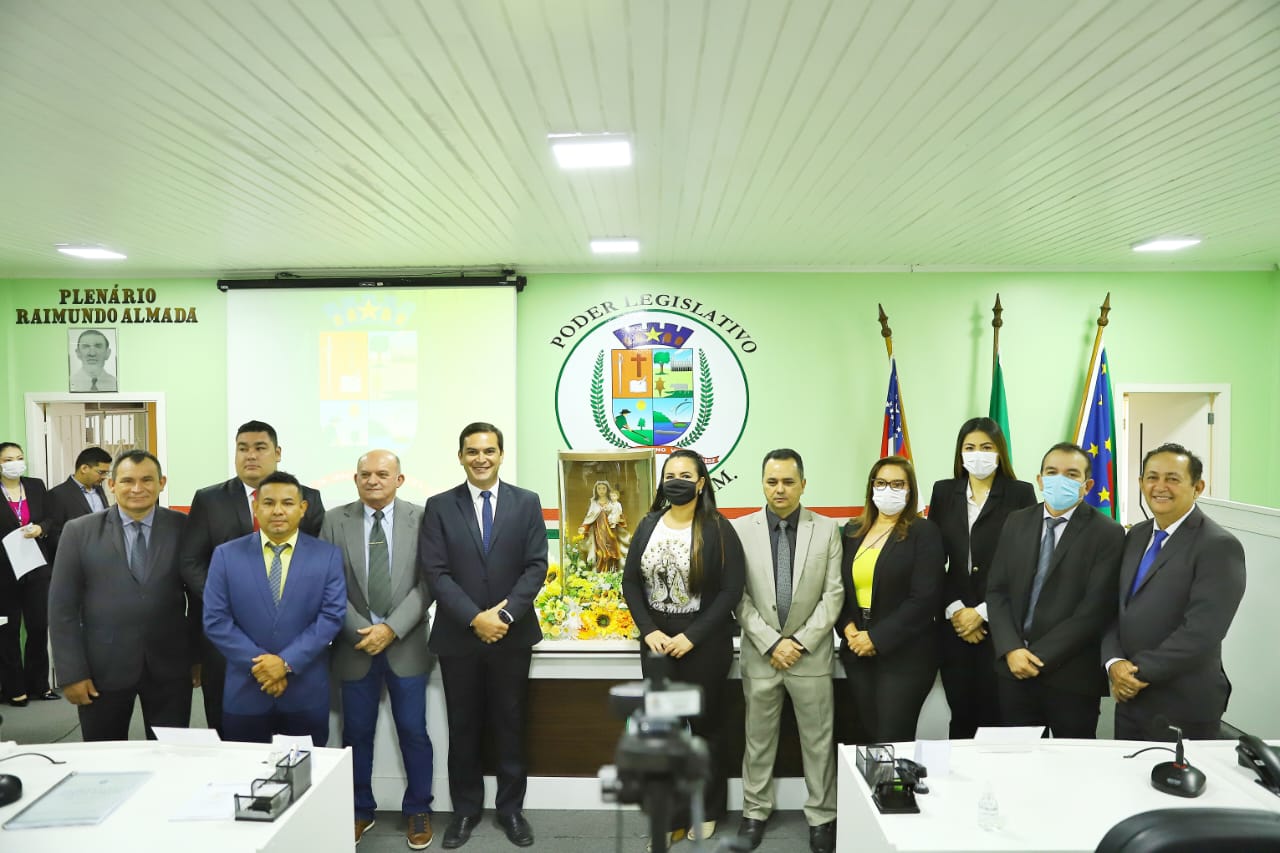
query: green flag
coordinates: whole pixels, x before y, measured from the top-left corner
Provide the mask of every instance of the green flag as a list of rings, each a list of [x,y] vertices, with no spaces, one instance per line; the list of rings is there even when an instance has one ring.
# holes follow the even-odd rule
[[[994,365],[989,408],[989,417],[997,423],[1004,434],[1010,454],[1012,454],[1012,446],[1008,415],[1008,410],[1002,370],[999,355],[997,354]]]

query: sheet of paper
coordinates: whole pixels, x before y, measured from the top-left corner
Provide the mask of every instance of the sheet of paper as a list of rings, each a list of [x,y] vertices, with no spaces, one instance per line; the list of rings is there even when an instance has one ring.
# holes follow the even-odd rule
[[[25,537],[24,532],[25,528],[20,527],[9,533],[1,540],[6,553],[12,566],[15,577],[20,578],[31,571],[47,564],[44,556],[40,549],[36,539]]]
[[[236,794],[249,794],[249,784],[242,782],[210,782],[196,789],[191,798],[170,815],[169,820],[178,821],[234,820],[235,811],[234,798]]]
[[[216,745],[222,743],[217,731],[213,729],[197,728],[154,727],[157,742],[178,745]]]
[[[975,743],[982,743],[992,745],[1033,745],[1041,739],[1045,731],[1045,726],[993,726],[989,727],[978,727],[974,737]]]
[[[272,746],[287,750],[295,747],[299,750],[311,750],[313,747],[313,742],[310,736],[292,736],[280,734],[274,734],[272,742]]]
[[[82,773],[72,772],[3,825],[5,829],[20,829],[88,825],[98,825],[151,778],[152,772],[102,772]]]

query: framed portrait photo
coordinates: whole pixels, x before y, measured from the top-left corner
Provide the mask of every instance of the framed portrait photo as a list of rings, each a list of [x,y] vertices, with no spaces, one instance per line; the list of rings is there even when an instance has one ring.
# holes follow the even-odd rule
[[[87,393],[118,392],[117,349],[117,330],[113,328],[91,327],[68,328],[69,373],[68,386],[70,392]]]

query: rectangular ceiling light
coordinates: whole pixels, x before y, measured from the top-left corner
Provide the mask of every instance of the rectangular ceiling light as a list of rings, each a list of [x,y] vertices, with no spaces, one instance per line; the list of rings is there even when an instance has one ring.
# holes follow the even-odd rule
[[[594,239],[590,241],[590,246],[593,253],[600,254],[634,254],[639,252],[639,241],[631,238],[609,238],[605,239]]]
[[[127,259],[126,255],[102,247],[88,246],[58,245],[57,250],[61,253],[78,258],[94,260],[116,260]]]
[[[1136,252],[1151,252],[1174,251],[1196,245],[1202,241],[1198,238],[1190,237],[1175,238],[1171,237],[1162,237],[1141,242],[1133,245],[1132,250]]]
[[[614,168],[632,165],[631,143],[627,135],[611,133],[591,134],[570,133],[566,134],[549,134],[548,138],[559,166],[565,170],[576,169]]]

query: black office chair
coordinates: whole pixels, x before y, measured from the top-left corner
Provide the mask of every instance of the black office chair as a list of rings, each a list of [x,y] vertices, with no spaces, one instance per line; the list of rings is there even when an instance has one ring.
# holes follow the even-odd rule
[[[1096,853],[1216,853],[1277,853],[1280,849],[1280,813],[1258,810],[1215,808],[1175,808],[1149,811],[1126,818],[1111,829],[1097,846]]]

